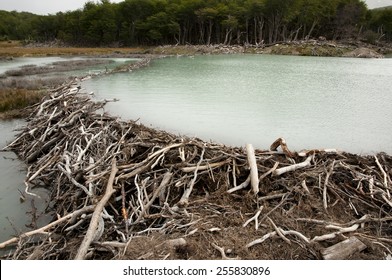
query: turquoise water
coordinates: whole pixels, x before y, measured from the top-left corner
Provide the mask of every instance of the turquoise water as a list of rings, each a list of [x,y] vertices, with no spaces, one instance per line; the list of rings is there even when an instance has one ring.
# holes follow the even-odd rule
[[[334,148],[355,153],[366,154],[384,151],[392,154],[392,59],[363,59],[259,55],[218,55],[220,56],[173,57],[154,61],[151,66],[137,71],[86,81],[82,86],[88,91],[95,91],[97,98],[119,98],[120,102],[108,104],[107,109],[110,113],[129,119],[139,119],[142,123],[182,135],[195,136],[229,145],[242,146],[248,143],[265,150],[277,137],[285,137],[290,149],[297,150],[319,148]]]

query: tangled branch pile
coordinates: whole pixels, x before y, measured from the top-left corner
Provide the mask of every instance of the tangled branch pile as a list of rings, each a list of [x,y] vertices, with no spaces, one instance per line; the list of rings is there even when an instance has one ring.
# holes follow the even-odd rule
[[[175,136],[166,132],[151,129],[132,121],[123,121],[104,113],[104,106],[109,100],[94,102],[90,96],[81,93],[77,81],[54,90],[47,99],[34,106],[26,127],[7,148],[13,151],[28,164],[25,193],[34,196],[34,187],[45,187],[51,191],[51,209],[55,214],[52,223],[1,243],[0,248],[14,246],[8,259],[218,259],[315,259],[328,258],[383,259],[392,253],[392,181],[392,157],[385,154],[362,156],[330,151],[291,152],[283,139],[278,139],[268,151],[254,150],[250,144],[245,149],[204,142],[199,139]]]

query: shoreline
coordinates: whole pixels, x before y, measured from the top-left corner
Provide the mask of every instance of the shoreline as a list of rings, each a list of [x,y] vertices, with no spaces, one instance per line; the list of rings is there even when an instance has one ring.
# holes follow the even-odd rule
[[[326,249],[343,241],[342,232],[361,243],[361,250],[354,249],[349,255],[339,255],[340,259],[383,259],[388,253],[390,234],[392,201],[390,197],[392,156],[382,153],[371,156],[363,156],[342,152],[313,150],[302,153],[290,152],[284,139],[277,139],[268,150],[253,149],[251,145],[245,147],[232,147],[183,136],[178,136],[105,114],[103,108],[111,100],[93,101],[90,96],[80,92],[79,83],[75,81],[51,91],[51,95],[31,108],[26,126],[7,148],[28,164],[26,195],[34,195],[34,186],[44,186],[51,191],[51,204],[57,217],[48,225],[1,243],[0,248],[14,247],[19,254],[9,255],[9,259],[149,259],[220,259],[226,257],[234,259],[292,259],[291,250],[297,250],[297,259],[327,259]],[[228,255],[220,255],[218,247],[232,249]],[[52,252],[53,242],[61,248],[56,254]],[[29,237],[37,237],[38,244],[29,243]],[[41,237],[42,231],[48,232],[52,238]],[[87,228],[92,228],[93,235],[87,234]],[[265,247],[263,242],[268,239],[269,246]]]
[[[181,45],[149,46],[127,47],[78,47],[57,45],[52,43],[42,44],[32,44],[24,46],[17,43],[10,46],[4,44],[0,45],[0,59],[10,60],[14,57],[37,56],[72,56],[85,55],[95,57],[144,57],[147,55],[186,55],[209,54],[232,54],[239,53],[262,54],[275,54],[286,55],[309,56],[344,57],[379,58],[392,53],[392,44],[373,45],[358,41],[338,41],[316,40],[308,40],[306,41],[295,41],[279,42],[269,45]]]

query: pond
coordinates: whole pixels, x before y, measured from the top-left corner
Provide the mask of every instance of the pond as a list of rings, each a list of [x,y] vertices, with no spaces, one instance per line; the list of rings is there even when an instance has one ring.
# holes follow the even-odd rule
[[[83,87],[88,91],[94,91],[98,98],[119,98],[119,102],[109,104],[107,109],[110,113],[129,119],[140,119],[141,123],[182,135],[194,136],[230,145],[243,146],[247,143],[251,143],[258,148],[265,149],[278,137],[284,137],[292,150],[331,148],[361,154],[370,154],[383,151],[392,154],[392,59],[366,59],[257,55],[220,55],[218,56],[174,57],[152,61],[151,66],[131,73],[118,74],[84,82]]]

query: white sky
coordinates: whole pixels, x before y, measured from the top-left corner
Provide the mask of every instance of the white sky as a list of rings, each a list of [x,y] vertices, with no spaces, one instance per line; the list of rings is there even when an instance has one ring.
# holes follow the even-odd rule
[[[71,10],[75,10],[81,8],[83,8],[84,4],[88,0],[0,0],[0,10],[4,10],[11,11],[15,10],[18,11],[25,11],[37,14],[43,14],[41,15],[50,14],[54,14],[60,11],[65,12]],[[365,0],[369,8],[372,8],[385,6],[392,5],[392,0]],[[111,2],[122,2],[122,0],[111,0]]]
[[[60,11],[63,12],[76,10],[82,8],[88,0],[0,0],[0,10],[4,10],[11,11],[15,10],[20,12],[21,11],[26,11],[31,13],[44,15],[49,14],[55,14]],[[115,3],[121,2],[124,0],[110,0],[110,2]],[[97,0],[92,2],[98,2]]]

